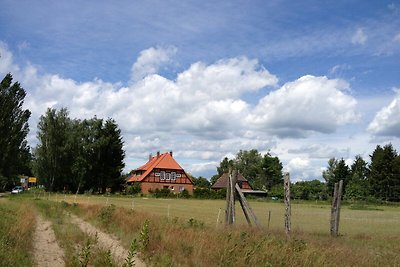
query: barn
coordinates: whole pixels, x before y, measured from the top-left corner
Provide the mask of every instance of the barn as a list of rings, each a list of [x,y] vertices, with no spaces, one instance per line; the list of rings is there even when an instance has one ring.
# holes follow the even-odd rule
[[[229,175],[228,173],[224,173],[223,175],[219,177],[215,183],[213,184],[211,188],[215,190],[226,188],[227,188]],[[244,178],[242,174],[238,173],[237,183],[242,190],[252,190],[252,188],[247,179]]]
[[[260,190],[253,190],[249,182],[242,174],[238,173],[237,182],[237,183],[241,189],[241,190],[245,195],[266,196],[267,192]],[[218,190],[222,189],[227,188],[228,183],[229,179],[229,174],[227,173],[222,174],[217,180],[211,187],[214,190]]]
[[[142,192],[143,194],[147,194],[151,191],[166,188],[171,190],[172,192],[179,193],[186,189],[191,195],[193,192],[193,187],[194,185],[192,181],[181,166],[176,161],[173,157],[173,151],[164,153],[157,152],[156,156],[149,155],[149,159],[147,163],[133,171],[132,175],[128,178],[127,183],[131,184],[136,182],[140,183]]]

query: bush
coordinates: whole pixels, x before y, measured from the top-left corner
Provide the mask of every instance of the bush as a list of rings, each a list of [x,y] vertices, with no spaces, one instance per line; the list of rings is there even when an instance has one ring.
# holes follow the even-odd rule
[[[174,195],[171,191],[170,189],[166,188],[158,189],[158,188],[153,191],[154,190],[149,190],[149,191],[152,195],[153,196],[157,198],[164,198],[173,197]]]
[[[205,188],[197,188],[193,190],[193,195],[195,198],[204,199],[224,199],[226,196],[226,189],[221,189],[217,191],[211,189]]]
[[[189,194],[188,190],[184,189],[180,194],[179,196],[182,198],[190,198],[190,194]]]
[[[135,195],[141,193],[141,186],[139,182],[134,182],[134,183],[127,187],[126,192],[127,195]]]
[[[113,216],[113,214],[115,210],[115,205],[111,204],[112,205],[101,208],[98,215],[100,219],[103,224],[107,224],[110,223]]]

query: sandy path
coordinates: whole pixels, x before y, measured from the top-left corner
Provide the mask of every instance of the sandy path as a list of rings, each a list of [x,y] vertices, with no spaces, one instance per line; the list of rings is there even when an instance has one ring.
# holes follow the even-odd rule
[[[128,254],[128,250],[125,249],[116,238],[108,234],[101,231],[93,226],[87,222],[81,219],[73,214],[69,214],[71,217],[71,222],[75,224],[84,232],[91,235],[95,235],[97,231],[98,242],[99,246],[107,250],[109,249],[114,259],[118,263],[123,263],[126,258]],[[135,260],[135,266],[140,267],[147,267],[141,260],[136,257]]]
[[[53,230],[51,227],[51,222],[43,219],[39,214],[36,218],[36,227],[34,235],[34,255],[37,266],[42,267],[59,267],[66,266],[63,259],[64,253],[58,244]]]

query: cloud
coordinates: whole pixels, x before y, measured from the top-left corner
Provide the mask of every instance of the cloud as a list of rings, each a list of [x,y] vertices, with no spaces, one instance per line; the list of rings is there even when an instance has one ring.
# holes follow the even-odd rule
[[[305,179],[306,178],[310,178],[314,179],[317,177],[321,176],[321,173],[319,169],[316,170],[309,159],[305,158],[295,157],[295,158],[291,159],[286,166],[284,166],[285,171],[287,171],[290,173],[291,181],[294,182],[301,181]]]
[[[329,74],[334,75],[342,76],[343,72],[345,72],[349,70],[351,70],[351,66],[347,64],[338,64],[340,65],[336,65],[329,70]]]
[[[308,135],[313,132],[329,133],[333,133],[339,126],[357,121],[358,116],[355,110],[357,102],[353,97],[347,94],[347,90],[349,86],[345,81],[338,79],[329,79],[326,77],[316,77],[308,75],[302,77],[295,81],[284,84],[280,89],[272,92],[262,98],[252,114],[247,117],[247,123],[255,125],[260,129],[268,131],[282,137],[287,136],[296,137],[303,137]]]
[[[157,48],[152,47],[147,49],[140,52],[139,56],[136,61],[133,65],[131,69],[131,75],[134,82],[142,79],[148,75],[157,73],[157,72],[162,65],[169,62],[171,57],[177,52],[177,48],[172,46],[168,47],[155,47]]]
[[[350,153],[349,148],[345,149],[341,149],[322,144],[309,144],[311,145],[302,146],[298,148],[293,148],[288,150],[288,153],[297,154],[301,154],[306,155],[310,158],[325,159],[333,158],[348,157],[349,153]]]
[[[0,41],[0,74],[4,74],[10,72],[10,73],[14,73],[19,71],[19,67],[13,63],[13,56],[11,52],[8,49],[7,45],[4,43]]]
[[[195,62],[187,69],[177,74],[175,79],[169,79],[153,72],[158,68],[157,62],[168,62],[167,57],[160,61],[152,61],[153,56],[161,51],[154,49],[146,50],[151,56],[147,57],[143,52],[136,62],[142,62],[143,69],[152,70],[141,72],[142,78],[125,86],[120,83],[110,83],[97,79],[81,83],[55,74],[41,74],[34,65],[30,64],[20,67],[13,62],[12,53],[3,45],[0,52],[6,56],[0,60],[0,74],[11,68],[15,79],[19,80],[28,93],[24,105],[32,111],[30,141],[34,140],[37,123],[48,107],[58,108],[67,107],[71,117],[83,119],[95,116],[115,119],[122,131],[126,153],[127,171],[145,162],[149,152],[174,150],[175,156],[186,160],[188,171],[194,173],[211,172],[223,157],[234,154],[239,150],[257,148],[260,152],[269,151],[278,145],[278,137],[286,136],[303,137],[312,132],[327,133],[333,132],[340,126],[358,119],[354,109],[356,102],[349,94],[347,83],[342,80],[323,77],[304,76],[277,89],[278,78],[259,64],[258,60],[245,57],[222,59],[210,64]],[[269,87],[270,91],[255,105],[247,102],[243,96],[249,93],[258,92]],[[301,162],[293,162],[288,165],[294,170],[298,170]],[[311,175],[312,166],[303,166],[305,170],[298,175],[303,175],[307,172]],[[152,69],[146,66],[157,66]]]
[[[378,136],[389,136],[400,137],[400,89],[395,89],[396,94],[391,102],[388,106],[384,107],[377,113],[372,121],[368,126],[368,131]]]
[[[351,41],[353,44],[357,44],[364,45],[366,42],[368,38],[366,34],[365,34],[363,29],[359,28],[354,34],[352,37]]]

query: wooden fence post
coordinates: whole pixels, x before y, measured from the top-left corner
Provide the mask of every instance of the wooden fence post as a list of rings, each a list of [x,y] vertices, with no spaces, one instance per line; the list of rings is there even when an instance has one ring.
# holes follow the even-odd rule
[[[285,173],[284,176],[284,193],[285,213],[285,217],[284,215],[285,223],[285,232],[288,238],[290,237],[291,225],[291,213],[290,194],[290,178],[289,173]]]
[[[230,170],[229,173],[228,177],[227,190],[226,200],[227,204],[226,207],[226,224],[233,224],[235,221],[235,187],[237,180],[237,171],[235,170]]]
[[[335,183],[334,186],[334,191],[332,203],[331,213],[330,230],[331,236],[335,236],[334,237],[338,236],[339,229],[340,213],[340,207],[342,195],[343,185],[343,180],[340,180],[339,183]]]

